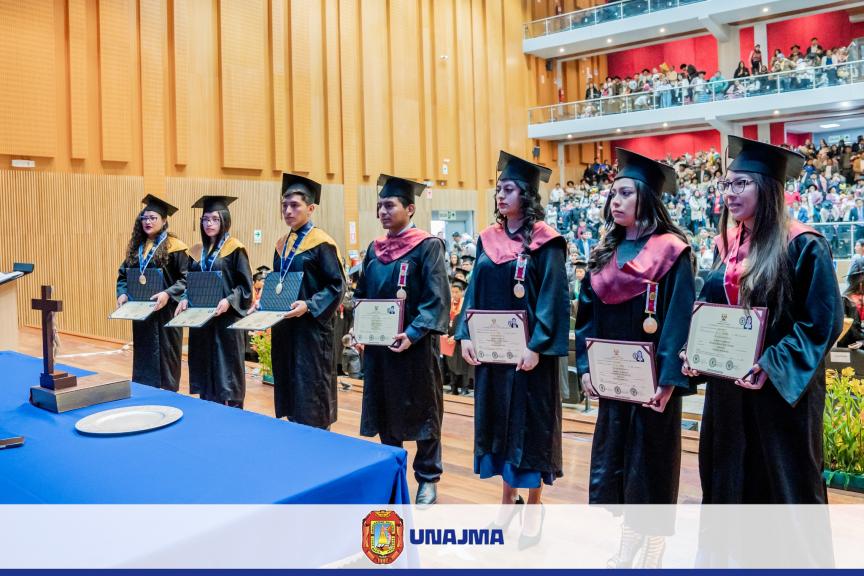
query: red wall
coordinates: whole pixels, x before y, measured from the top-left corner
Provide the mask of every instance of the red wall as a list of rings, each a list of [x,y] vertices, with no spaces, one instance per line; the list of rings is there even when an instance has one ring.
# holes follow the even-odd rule
[[[812,15],[774,23],[767,24],[768,51],[763,49],[763,54],[769,54],[768,61],[775,48],[780,48],[787,56],[792,45],[796,43],[800,45],[802,53],[806,51],[812,37],[817,37],[824,49],[848,45],[851,40],[857,37],[864,36],[864,23],[850,23],[848,12],[842,10],[833,12]]]
[[[742,137],[753,140],[758,140],[758,125],[743,125],[743,130]]]
[[[786,133],[786,140],[788,144],[794,147],[800,146],[804,145],[806,139],[812,140],[812,133]]]
[[[748,69],[752,68],[749,61],[749,56],[755,44],[753,27],[748,27],[739,29],[740,56],[740,60],[745,62]],[[763,59],[767,67],[770,61],[770,57],[767,57],[765,47],[762,47]]]
[[[624,148],[654,159],[664,159],[668,151],[674,158],[686,153],[694,154],[699,151],[708,151],[712,146],[718,151],[722,150],[720,143],[720,134],[715,130],[705,130],[688,133],[682,133],[649,137],[642,137],[616,140],[611,142],[614,157],[614,148],[619,147]]]
[[[770,143],[776,145],[781,145],[786,142],[785,131],[785,123],[781,122],[777,123],[771,123],[769,127],[770,129]]]
[[[681,63],[694,64],[699,70],[705,70],[708,77],[714,74],[718,66],[717,54],[718,50],[716,39],[710,35],[693,38],[685,39],[608,54],[607,59],[608,75],[624,77],[639,73],[646,68],[650,70],[665,62],[677,71]],[[722,71],[725,77],[733,71]]]

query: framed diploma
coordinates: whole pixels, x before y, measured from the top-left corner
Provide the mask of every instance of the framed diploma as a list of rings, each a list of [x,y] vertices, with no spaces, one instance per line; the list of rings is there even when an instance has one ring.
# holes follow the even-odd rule
[[[354,337],[358,343],[367,345],[390,346],[395,341],[395,336],[403,331],[404,309],[404,300],[400,299],[355,299],[353,331]]]
[[[527,347],[528,338],[527,317],[526,311],[466,310],[465,318],[477,360],[483,363],[512,364],[518,364],[520,358]]]
[[[165,326],[177,328],[198,328],[203,326],[211,319],[215,316],[216,309],[215,308],[188,308],[170,320]]]
[[[147,301],[128,301],[109,315],[109,319],[128,320],[145,320],[155,311],[156,301]]]
[[[694,305],[687,345],[686,356],[691,368],[705,374],[734,380],[744,377],[761,355],[768,316],[767,308],[753,308],[748,310],[743,307],[696,302]]]
[[[618,341],[586,338],[589,366],[589,370],[593,387],[601,397],[611,399],[642,404],[648,402],[653,396],[657,387],[657,381],[654,357],[654,348],[652,343]]]

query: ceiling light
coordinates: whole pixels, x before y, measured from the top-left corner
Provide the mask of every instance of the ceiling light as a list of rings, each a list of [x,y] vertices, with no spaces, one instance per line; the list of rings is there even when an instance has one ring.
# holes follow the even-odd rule
[[[821,124],[820,127],[821,128],[825,129],[834,128],[840,127],[840,124],[836,123],[829,123],[827,124]]]
[[[572,134],[568,134],[567,137],[569,139],[570,139],[574,136]]]
[[[764,13],[766,13],[770,11],[770,7],[766,7],[768,6],[764,7],[763,6],[762,11]]]
[[[607,44],[611,44],[613,41],[613,39],[611,38],[607,38],[607,41],[606,39]]]
[[[621,128],[617,128],[616,131],[618,133],[622,132],[621,131]]]
[[[565,52],[565,48],[564,47],[560,47],[559,49],[559,53],[563,53]]]
[[[665,33],[666,31],[666,29],[661,27],[659,30],[660,33]]]
[[[848,101],[845,101],[840,103],[840,106],[846,108],[851,107],[852,103]]]
[[[780,111],[778,110],[774,110],[773,113],[773,115],[779,115],[780,113]]]
[[[664,128],[668,127],[668,122],[664,122],[663,125]]]

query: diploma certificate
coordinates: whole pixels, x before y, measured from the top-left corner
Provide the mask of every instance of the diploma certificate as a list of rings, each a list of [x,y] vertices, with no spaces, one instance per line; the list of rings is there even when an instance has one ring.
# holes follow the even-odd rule
[[[155,311],[156,301],[128,301],[109,315],[109,319],[132,320],[144,320],[148,317]]]
[[[355,340],[361,344],[368,345],[389,346],[393,344],[396,335],[403,332],[404,300],[400,299],[355,299],[353,331]]]
[[[605,398],[637,403],[647,403],[653,396],[657,387],[653,344],[642,342],[627,342],[586,338],[589,363],[589,370],[593,387],[601,397]]]
[[[525,311],[509,311],[467,310],[465,317],[477,360],[483,363],[517,364],[525,350],[528,342],[527,316]]]
[[[230,329],[257,331],[265,330],[280,322],[285,319],[286,311],[267,311],[259,310],[245,317],[228,327]]]
[[[188,308],[179,314],[166,324],[166,327],[185,328],[183,327],[194,328],[201,327],[215,316],[216,308]]]
[[[743,307],[696,302],[693,309],[686,353],[687,359],[691,368],[702,373],[730,379],[743,378],[756,362],[761,354],[767,320],[767,308],[753,308],[748,310]]]

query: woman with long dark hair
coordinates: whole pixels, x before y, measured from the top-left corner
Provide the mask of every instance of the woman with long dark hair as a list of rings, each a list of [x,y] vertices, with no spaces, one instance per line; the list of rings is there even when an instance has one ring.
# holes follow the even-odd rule
[[[190,328],[188,350],[190,393],[199,394],[201,399],[242,408],[245,396],[245,373],[244,356],[246,335],[244,331],[227,328],[244,316],[252,302],[252,274],[246,249],[238,239],[230,234],[231,216],[228,206],[237,198],[222,196],[203,196],[191,207],[203,209],[199,227],[202,243],[191,248],[190,272],[205,272],[219,275],[222,297],[217,304],[215,317],[199,328]],[[188,307],[188,300],[184,297],[177,309],[178,315]]]
[[[860,350],[864,344],[864,310],[864,260],[859,259],[854,261],[848,272],[847,279],[848,286],[843,295],[843,304],[845,317],[850,318],[852,322],[848,330],[840,338],[837,343],[838,346],[856,350]]]
[[[682,396],[693,393],[688,378],[682,374],[678,353],[686,342],[695,294],[691,249],[685,234],[672,220],[662,202],[662,193],[677,194],[675,169],[627,150],[617,149],[620,169],[603,210],[607,234],[591,255],[581,291],[575,327],[577,367],[585,395],[598,398],[588,362],[586,338],[653,343],[658,389],[645,405],[600,397],[591,455],[589,495],[590,504],[676,504],[678,495],[681,445]],[[629,567],[647,535],[658,539],[646,543],[653,563],[662,555],[663,537],[674,529],[674,517],[650,523],[641,518],[625,517],[620,552],[610,563],[615,567]]]
[[[842,306],[830,248],[825,239],[816,231],[790,218],[785,205],[784,182],[799,175],[805,160],[798,152],[730,135],[729,156],[734,158],[718,188],[727,196],[716,241],[717,253],[713,270],[707,278],[700,299],[707,302],[769,309],[762,354],[747,377],[733,382],[708,378],[699,449],[700,473],[704,503],[768,504],[773,503],[799,504],[826,503],[827,495],[822,475],[823,466],[822,423],[825,398],[825,356],[842,329]],[[686,375],[699,376],[685,362],[683,369]]]
[[[144,270],[156,268],[161,271],[161,286],[151,299],[156,301],[155,311],[146,319],[132,322],[133,342],[133,365],[132,380],[139,383],[174,391],[178,390],[181,370],[182,328],[166,328],[165,324],[170,321],[185,290],[185,281],[188,264],[188,247],[168,231],[168,217],[176,212],[177,208],[153,195],[148,195],[142,201],[145,206],[136,219],[127,249],[126,258],[119,268],[116,289],[118,308],[128,301],[128,284],[134,281],[146,285],[147,281]]]
[[[568,289],[565,268],[566,242],[560,234],[545,223],[538,190],[540,181],[547,182],[552,171],[501,151],[498,164],[499,176],[496,187],[496,223],[482,231],[477,242],[477,259],[465,297],[456,337],[461,342],[463,358],[475,367],[475,420],[474,471],[482,478],[502,476],[502,504],[523,503],[518,489],[528,489],[528,504],[540,504],[543,484],[550,485],[562,475],[561,412],[558,357],[568,355]],[[481,364],[477,359],[465,318],[468,309],[493,310],[525,310],[527,317],[528,339],[527,346],[517,364]],[[537,544],[542,530],[542,507],[531,506],[524,519],[520,548]],[[496,522],[500,526],[508,526],[517,509],[506,506]]]

